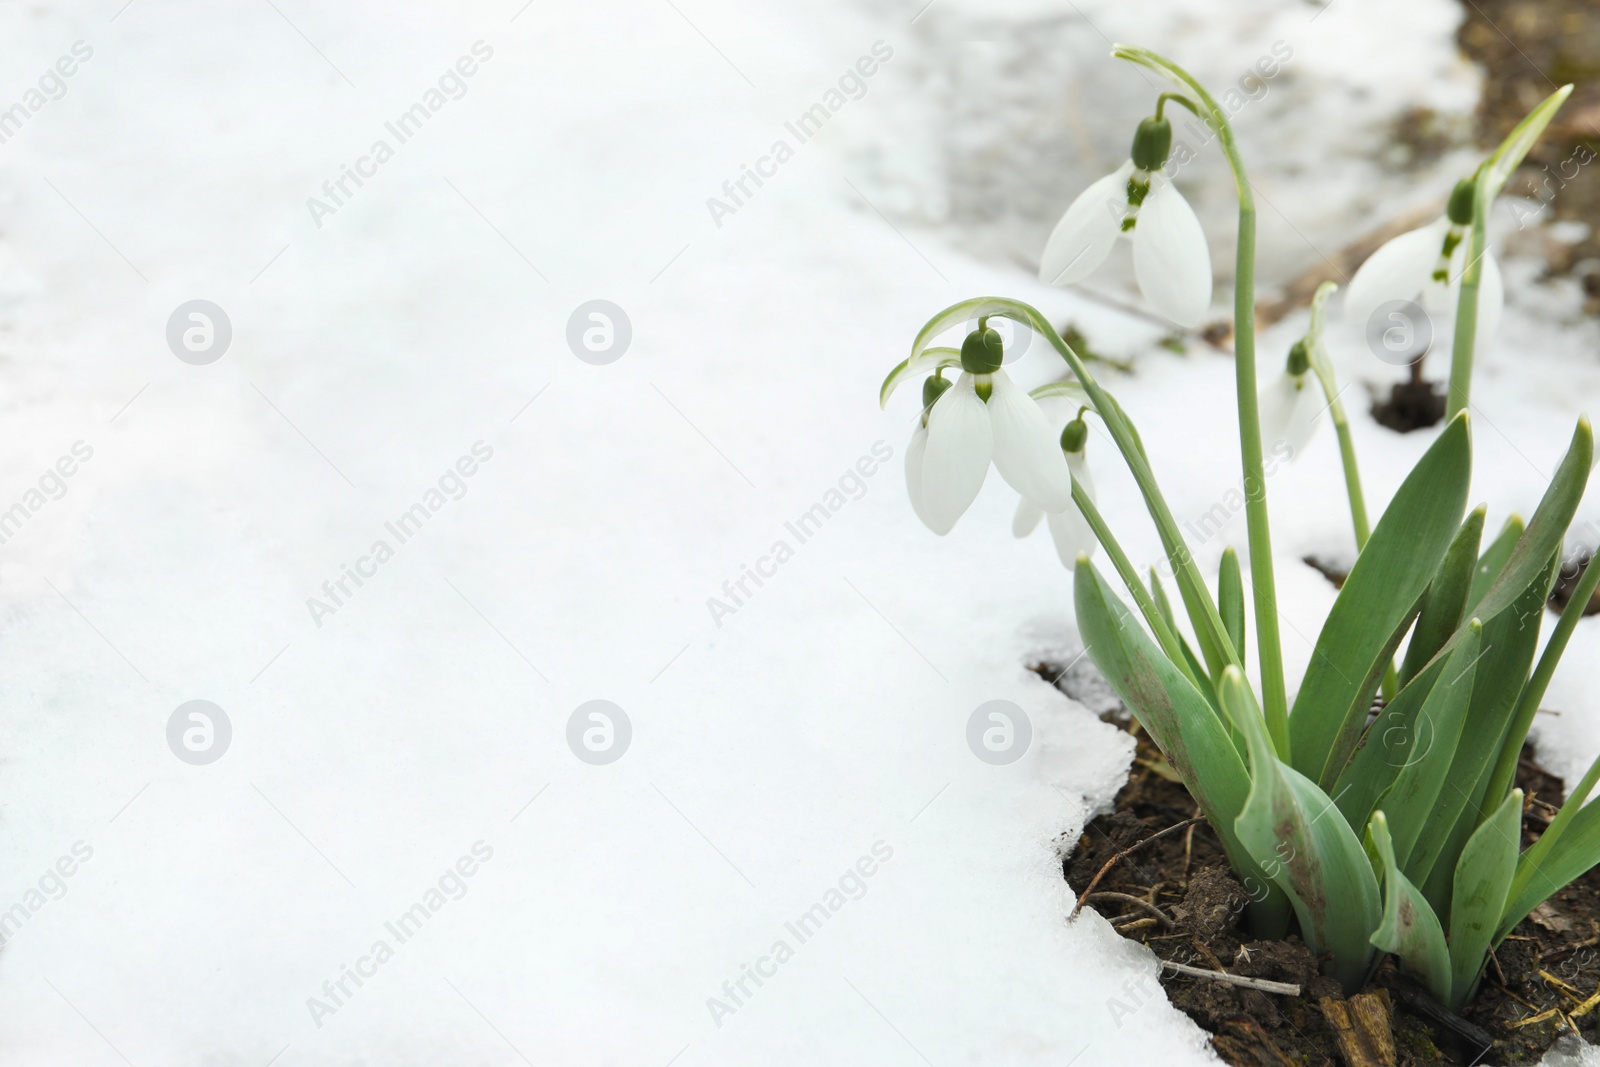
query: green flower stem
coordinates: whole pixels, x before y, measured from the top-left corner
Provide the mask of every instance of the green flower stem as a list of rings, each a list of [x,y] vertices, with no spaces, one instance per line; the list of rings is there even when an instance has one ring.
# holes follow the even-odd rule
[[[1207,585],[1203,580],[1150,467],[1141,442],[1122,413],[1120,405],[1099,384],[1075,350],[1063,340],[1042,313],[1019,301],[996,299],[992,302],[1045,338],[1065,360],[1105,424],[1137,483],[1171,564],[1203,650],[1219,659],[1218,671],[1227,662],[1242,667],[1241,653],[1234,648]]]
[[[1472,369],[1474,361],[1480,284],[1486,244],[1485,235],[1485,217],[1488,205],[1484,203],[1481,193],[1475,198],[1474,213],[1459,290],[1448,392],[1446,419],[1452,418],[1469,406]]]
[[[1199,681],[1193,677],[1181,646],[1131,562],[1115,537],[1092,499],[1075,479],[1072,488],[1073,499],[1135,600],[1141,612],[1167,657],[1199,688]]]
[[[1224,111],[1198,81],[1179,66],[1147,49],[1117,44],[1113,50],[1114,56],[1139,64],[1189,88],[1205,107],[1205,119],[1217,134],[1234,176],[1239,207],[1234,312],[1234,338],[1241,455],[1246,493],[1247,528],[1265,721],[1279,759],[1290,758],[1287,699],[1282,657],[1258,407],[1255,349],[1254,284],[1256,217],[1252,191],[1236,141]],[[1259,491],[1250,493],[1252,483]]]
[[[1535,669],[1524,687],[1501,747],[1486,798],[1486,807],[1491,809],[1507,795],[1512,786],[1523,743],[1567,644],[1595,590],[1600,584],[1600,558],[1596,558],[1586,567],[1547,642]]]
[[[1338,440],[1358,555],[1370,537],[1370,527],[1350,428],[1341,404],[1335,399],[1329,408]]]

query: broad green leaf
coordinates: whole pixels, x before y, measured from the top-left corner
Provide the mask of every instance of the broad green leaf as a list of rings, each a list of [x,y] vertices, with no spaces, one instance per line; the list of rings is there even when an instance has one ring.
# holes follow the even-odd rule
[[[1430,816],[1430,828],[1406,867],[1442,915],[1448,913],[1458,857],[1480,822],[1498,807],[1499,798],[1487,799],[1487,789],[1533,659],[1549,586],[1558,562],[1552,555],[1546,566],[1507,609],[1485,620],[1471,701],[1444,790]],[[1488,608],[1491,599],[1486,597],[1479,607]]]
[[[1368,828],[1369,838],[1380,858],[1383,871],[1384,906],[1380,924],[1369,940],[1374,946],[1399,958],[1404,970],[1418,979],[1443,1003],[1449,1000],[1452,980],[1451,957],[1439,919],[1419,890],[1402,873],[1397,862],[1384,811],[1374,812]]]
[[[1172,607],[1156,569],[1152,567],[1150,571],[1150,588],[1159,613],[1176,639],[1185,663],[1189,668],[1189,676],[1211,705],[1220,712],[1214,689],[1206,669],[1194,652],[1178,625]],[[1236,738],[1236,746],[1242,750],[1242,739]]]
[[[1463,615],[1471,613],[1498,577],[1526,528],[1525,523],[1520,516],[1513,514],[1508,519],[1497,536],[1483,552],[1474,571],[1468,597],[1463,609]]]
[[[1480,506],[1469,513],[1428,586],[1417,621],[1412,633],[1399,677],[1402,684],[1410,680],[1438,651],[1461,624],[1478,559],[1486,507]]]
[[[1398,692],[1395,699],[1386,706],[1365,733],[1358,748],[1338,780],[1333,791],[1341,811],[1352,827],[1366,825],[1380,798],[1390,787],[1401,770],[1419,753],[1426,752],[1434,743],[1432,724],[1419,713],[1445,669],[1446,657],[1437,657]]]
[[[1403,870],[1414,877],[1413,851],[1427,851],[1426,843],[1416,848],[1441,798],[1456,753],[1474,690],[1474,674],[1480,655],[1482,626],[1473,619],[1465,638],[1457,644],[1418,715],[1419,735],[1427,740],[1414,746],[1382,801],[1395,857]]]
[[[1074,596],[1078,626],[1092,660],[1171,763],[1218,834],[1231,863],[1242,873],[1251,870],[1250,854],[1240,843],[1233,828],[1251,786],[1245,766],[1218,714],[1175,665],[1162,654],[1088,560],[1080,557],[1075,569]],[[1263,934],[1287,924],[1287,909],[1280,893],[1268,892],[1251,917]]]
[[[1452,993],[1446,1002],[1452,1010],[1458,1010],[1472,994],[1482,973],[1491,941],[1500,922],[1517,865],[1523,797],[1521,790],[1515,790],[1474,833],[1463,849],[1455,869],[1450,916],[1450,958],[1452,973]]]
[[[1220,564],[1219,579],[1218,608],[1224,625],[1236,649],[1243,650],[1246,646],[1246,601],[1239,561],[1236,551],[1230,546],[1225,550]]]
[[[1370,970],[1373,954],[1369,936],[1381,917],[1376,879],[1360,841],[1322,790],[1275,755],[1261,715],[1237,668],[1229,666],[1218,683],[1222,704],[1247,737],[1251,766],[1249,795],[1236,823],[1237,837],[1265,875],[1284,890],[1296,912],[1304,941],[1313,954],[1333,953],[1325,971],[1351,993],[1362,987]]]
[[[1348,576],[1319,636],[1290,717],[1290,750],[1296,768],[1326,788],[1337,779],[1357,744],[1378,684],[1461,522],[1470,479],[1471,443],[1466,415],[1453,419],[1402,483]]]
[[[927,350],[902,362],[891,371],[880,388],[880,407],[886,407],[888,400],[899,386],[909,379],[923,375],[930,375],[938,370],[961,366],[959,349],[944,347],[935,347]]]
[[[1592,466],[1593,436],[1588,417],[1581,416],[1570,445],[1522,536],[1517,541],[1499,574],[1472,612],[1486,622],[1519,598],[1558,550],[1584,492]]]
[[[1558,622],[1540,655],[1537,667],[1524,686],[1506,736],[1502,741],[1497,763],[1486,795],[1491,802],[1508,793],[1514,780],[1517,762],[1532,722],[1571,636],[1600,582],[1600,566],[1592,566],[1585,569],[1563,609]]]
[[[1485,207],[1499,194],[1506,182],[1523,160],[1554,117],[1555,113],[1574,89],[1569,83],[1557,89],[1532,110],[1505,138],[1485,162],[1480,173],[1477,197]]]
[[[1519,862],[1517,878],[1522,879],[1526,873],[1525,884],[1513,894],[1502,917],[1496,941],[1502,939],[1537,906],[1572,881],[1600,863],[1600,801],[1590,801],[1579,810],[1556,845],[1534,865],[1525,853]]]
[[[1510,891],[1511,901],[1506,910],[1497,940],[1547,897],[1600,861],[1600,803],[1587,804],[1590,793],[1600,780],[1600,758],[1597,758],[1577,785],[1572,789],[1557,815],[1537,841],[1521,855]]]

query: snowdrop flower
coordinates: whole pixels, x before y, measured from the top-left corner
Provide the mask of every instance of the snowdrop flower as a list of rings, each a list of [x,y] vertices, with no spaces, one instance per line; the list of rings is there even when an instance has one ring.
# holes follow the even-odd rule
[[[1364,324],[1385,302],[1416,300],[1420,294],[1427,310],[1453,325],[1468,243],[1466,239],[1473,218],[1474,181],[1462,180],[1453,190],[1445,215],[1427,225],[1395,237],[1375,251],[1358,270],[1347,291],[1344,304],[1346,318]],[[1477,336],[1484,342],[1490,339],[1496,330],[1504,304],[1503,280],[1494,255],[1485,249],[1479,292]]]
[[[1185,328],[1199,325],[1211,303],[1212,267],[1204,233],[1192,208],[1162,171],[1170,151],[1172,132],[1158,105],[1158,116],[1141,121],[1135,135],[1130,159],[1113,173],[1091,184],[1068,208],[1051,233],[1041,259],[1040,278],[1047,283],[1066,286],[1080,282],[1097,272],[1121,235],[1132,239],[1135,272],[1141,291],[1158,312]]]
[[[924,383],[925,410],[906,452],[907,487],[915,513],[935,534],[946,535],[975,499],[992,464],[1015,490],[1048,512],[1071,508],[1071,473],[1048,420],[1036,402],[1001,369],[1003,350],[1001,337],[980,318],[979,328],[967,337],[961,348],[962,373],[953,384],[936,375]]]
[[[1013,521],[1013,535],[1018,538],[1025,538],[1036,529],[1041,518],[1047,518],[1049,529],[1059,558],[1065,567],[1074,568],[1078,554],[1092,555],[1098,547],[1098,540],[1075,503],[1064,510],[1048,512],[1024,496],[1019,502]],[[1061,435],[1060,444],[1073,480],[1092,501],[1095,496],[1094,485],[1084,455],[1088,431],[1080,410],[1078,417],[1068,423]]]
[[[1314,432],[1325,406],[1321,391],[1309,370],[1309,355],[1304,341],[1299,341],[1291,348],[1284,371],[1261,388],[1258,401],[1259,419],[1262,441],[1275,449],[1280,442],[1288,447],[1291,460],[1299,455]]]

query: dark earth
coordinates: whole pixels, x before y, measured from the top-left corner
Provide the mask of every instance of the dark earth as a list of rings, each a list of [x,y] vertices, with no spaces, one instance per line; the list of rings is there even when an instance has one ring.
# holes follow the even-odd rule
[[[1126,936],[1147,945],[1159,958],[1208,970],[1300,985],[1303,995],[1290,996],[1163,972],[1161,983],[1169,1000],[1210,1034],[1219,1058],[1233,1065],[1345,1065],[1352,1067],[1537,1063],[1561,1036],[1574,1031],[1592,1043],[1600,1041],[1600,868],[1571,884],[1517,927],[1496,952],[1477,997],[1456,1017],[1397,971],[1392,959],[1384,961],[1368,991],[1347,1002],[1334,982],[1319,975],[1316,961],[1297,937],[1275,942],[1254,941],[1239,925],[1247,893],[1230,871],[1217,839],[1189,794],[1158,750],[1119,707],[1102,711],[1101,718],[1136,734],[1137,757],[1112,813],[1095,818],[1079,838],[1062,838],[1064,875],[1079,896],[1112,857],[1164,830],[1172,831],[1120,859],[1101,878],[1085,902]],[[1562,781],[1538,767],[1526,750],[1516,780],[1528,797],[1524,818],[1525,845],[1536,839],[1564,796]],[[1341,1050],[1335,1027],[1354,1010],[1388,1035],[1390,1050]],[[1077,670],[1056,682],[1094,708],[1111,702]],[[1122,991],[1112,989],[1106,1009],[1135,1008]],[[1050,679],[1050,667],[1035,668]]]

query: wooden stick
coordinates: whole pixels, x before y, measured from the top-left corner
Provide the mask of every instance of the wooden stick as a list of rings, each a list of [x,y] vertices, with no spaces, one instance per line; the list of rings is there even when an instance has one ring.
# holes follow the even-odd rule
[[[1162,961],[1162,967],[1186,976],[1206,979],[1265,992],[1298,997],[1302,992],[1302,988],[1296,984],[1266,980],[1199,968],[1171,961]]]
[[[1088,897],[1116,862],[1141,848],[1166,835],[1200,821],[1202,817],[1197,816],[1164,829],[1137,843],[1115,854],[1099,869],[1075,904],[1068,917],[1069,922],[1077,917]]]

